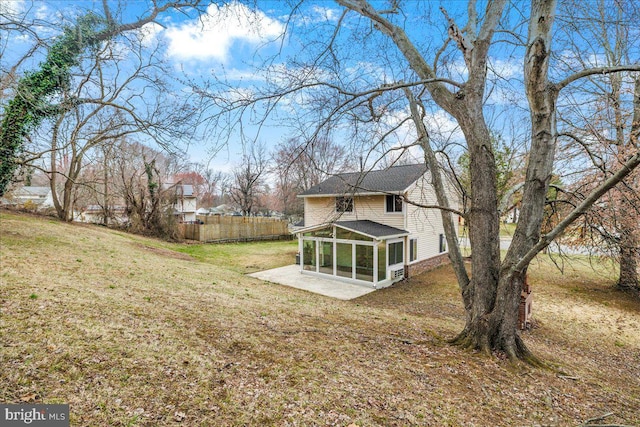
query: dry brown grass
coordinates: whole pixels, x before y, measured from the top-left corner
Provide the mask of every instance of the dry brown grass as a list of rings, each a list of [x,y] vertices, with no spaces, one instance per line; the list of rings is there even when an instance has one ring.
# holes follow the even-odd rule
[[[72,225],[21,215],[1,213],[0,374],[0,402],[70,403],[73,426],[238,425],[356,425],[360,426],[451,425],[484,426],[543,425],[574,426],[609,412],[606,422],[633,425],[640,424],[640,302],[612,290],[612,280],[578,264],[563,276],[546,260],[537,261],[532,269],[537,327],[524,337],[532,349],[556,369],[535,369],[460,350],[445,343],[462,328],[460,299],[451,271],[447,267],[353,301],[339,301],[263,282],[242,274],[257,268],[274,267],[291,260],[297,247],[291,242],[230,245],[211,247],[173,245],[95,227]]]

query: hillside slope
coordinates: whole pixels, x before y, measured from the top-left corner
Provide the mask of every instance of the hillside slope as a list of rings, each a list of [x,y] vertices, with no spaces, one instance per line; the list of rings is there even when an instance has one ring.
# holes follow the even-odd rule
[[[0,211],[0,402],[70,403],[72,426],[142,426],[171,425],[197,426],[268,425],[448,426],[577,425],[606,414],[605,422],[640,426],[640,302],[613,291],[606,271],[597,272],[585,267],[567,268],[563,277],[544,260],[537,261],[532,271],[537,328],[524,336],[531,349],[555,369],[535,369],[460,350],[445,343],[463,326],[460,299],[451,270],[447,267],[353,301],[338,301],[246,277],[243,271],[278,266],[296,250],[293,242],[206,246],[169,244],[99,227],[63,223],[49,219]]]

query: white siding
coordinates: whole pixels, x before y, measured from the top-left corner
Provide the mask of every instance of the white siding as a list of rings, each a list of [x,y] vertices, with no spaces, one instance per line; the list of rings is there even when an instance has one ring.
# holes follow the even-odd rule
[[[316,225],[335,220],[337,217],[335,213],[335,198],[331,197],[307,197],[303,200],[305,201],[304,212],[304,221],[305,227]]]
[[[414,238],[418,239],[416,262],[436,256],[440,254],[440,234],[444,234],[440,211],[436,209],[427,209],[404,203],[403,213],[386,213],[386,195],[354,196],[354,207],[353,212],[339,213],[335,211],[335,197],[305,197],[304,221],[306,227],[339,220],[369,220],[405,230],[411,233],[405,240],[405,261],[409,263],[409,241]],[[430,182],[430,172],[410,186],[405,196],[411,201],[424,205],[437,205],[437,199],[433,188]],[[450,182],[446,180],[445,184],[450,196],[449,201],[451,207],[459,210],[459,201]],[[457,224],[458,219],[456,215],[453,221]]]
[[[354,197],[354,207],[353,212],[347,212],[340,214],[335,211],[335,197],[305,197],[304,217],[305,226],[311,226],[337,220],[345,221],[358,220],[369,220],[401,229],[405,229],[405,222],[403,213],[386,213],[385,200],[385,196],[381,195],[373,196],[358,196]]]
[[[426,209],[410,205],[409,204],[407,214],[407,229],[411,234],[408,239],[418,238],[418,252],[416,262],[439,255],[440,242],[439,235],[444,233],[444,229],[442,224],[440,211],[437,209]],[[428,172],[424,177],[413,184],[407,193],[408,199],[424,205],[438,205],[434,189],[430,183],[430,175]],[[450,197],[450,203],[454,208],[458,207],[456,201]],[[457,215],[453,222],[457,223]],[[407,247],[407,260],[409,254]]]

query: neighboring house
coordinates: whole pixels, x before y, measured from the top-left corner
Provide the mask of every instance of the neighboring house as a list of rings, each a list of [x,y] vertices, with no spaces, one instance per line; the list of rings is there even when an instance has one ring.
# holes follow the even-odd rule
[[[75,215],[74,221],[98,224],[103,224],[105,215],[103,207],[99,205],[89,205],[82,210],[82,211]],[[128,218],[126,212],[126,206],[121,205],[110,206],[110,223],[113,223],[121,225],[126,224]]]
[[[232,215],[237,211],[231,206],[226,204],[222,204],[220,205],[209,209],[209,215]]]
[[[174,206],[174,212],[180,222],[196,222],[197,198],[194,193],[192,185],[174,184],[165,184],[164,189],[168,191],[174,190],[175,192],[176,199]]]
[[[52,193],[50,187],[46,186],[23,186],[23,187],[13,190],[8,198],[11,204],[22,206],[33,204],[37,209],[54,207]]]
[[[404,278],[437,266],[447,261],[447,250],[440,210],[420,208],[406,202],[407,200],[424,205],[437,205],[435,191],[430,182],[430,174],[424,164],[391,167],[384,170],[336,175],[300,194],[304,201],[304,227],[297,230],[301,271],[308,274],[328,275],[341,280],[377,287],[384,287]],[[457,208],[457,198],[451,198],[453,205]],[[450,197],[455,194],[450,185]]]

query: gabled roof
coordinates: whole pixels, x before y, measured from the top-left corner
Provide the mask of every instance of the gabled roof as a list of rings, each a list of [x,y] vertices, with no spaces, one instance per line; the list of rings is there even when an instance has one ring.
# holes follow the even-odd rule
[[[385,193],[398,194],[403,192],[408,189],[410,185],[422,176],[427,170],[426,164],[394,166],[387,169],[374,171],[337,174],[301,193],[300,197],[319,196],[334,196],[350,194],[358,194]]]
[[[193,186],[194,185],[186,184],[163,183],[163,189],[167,190],[174,189],[177,195],[183,197],[194,197]]]
[[[334,226],[361,234],[375,239],[380,240],[403,236],[411,234],[407,231],[368,220],[355,220],[353,221],[338,221],[331,223],[324,223],[296,230],[296,233],[303,233]]]
[[[339,227],[378,239],[382,239],[394,237],[398,237],[411,234],[407,231],[368,220],[356,220],[354,221],[338,221],[334,224]]]

